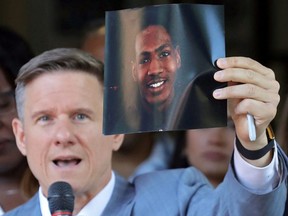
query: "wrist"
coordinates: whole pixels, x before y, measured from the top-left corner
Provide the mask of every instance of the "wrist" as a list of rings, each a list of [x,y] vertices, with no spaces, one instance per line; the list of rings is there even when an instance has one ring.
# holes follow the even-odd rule
[[[263,147],[259,149],[255,150],[250,150],[244,147],[241,143],[236,134],[236,147],[240,154],[245,158],[249,160],[257,160],[263,157],[274,148],[275,144],[274,143],[275,138],[274,133],[270,125],[269,125],[267,129],[266,130],[265,140],[269,139],[268,140],[267,144]]]

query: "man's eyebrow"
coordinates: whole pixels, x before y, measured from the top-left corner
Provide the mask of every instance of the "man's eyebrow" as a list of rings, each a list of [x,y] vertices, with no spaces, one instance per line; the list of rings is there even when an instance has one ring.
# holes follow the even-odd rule
[[[93,110],[92,110],[88,108],[78,108],[74,110],[71,112],[76,113],[82,113],[92,115],[94,113]]]
[[[158,53],[162,51],[164,49],[168,47],[170,48],[173,47],[171,43],[166,43],[164,44],[163,44],[154,50],[154,51]],[[149,57],[151,54],[152,53],[148,51],[144,51],[140,53],[140,56]]]
[[[172,44],[170,43],[166,43],[155,49],[156,52],[160,52],[164,49],[168,47],[171,48],[172,46]]]
[[[31,119],[34,119],[39,117],[43,115],[48,115],[54,112],[54,111],[53,109],[49,110],[51,109],[45,109],[45,110],[43,109],[41,110],[33,111],[31,115]]]
[[[140,56],[145,56],[146,57],[151,55],[151,53],[147,51],[144,51],[140,53]]]

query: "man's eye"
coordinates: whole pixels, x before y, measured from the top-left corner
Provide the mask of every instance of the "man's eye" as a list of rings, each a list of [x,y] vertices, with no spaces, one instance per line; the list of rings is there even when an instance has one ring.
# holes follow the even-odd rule
[[[45,122],[50,120],[50,117],[46,115],[44,116],[42,116],[38,118],[38,121]]]
[[[144,59],[140,59],[139,63],[141,64],[145,64],[151,61],[150,60],[149,58],[142,58]]]
[[[168,57],[170,54],[170,52],[168,51],[164,51],[160,53],[159,58]]]
[[[75,117],[76,120],[85,120],[87,117],[87,115],[83,114],[76,114]]]

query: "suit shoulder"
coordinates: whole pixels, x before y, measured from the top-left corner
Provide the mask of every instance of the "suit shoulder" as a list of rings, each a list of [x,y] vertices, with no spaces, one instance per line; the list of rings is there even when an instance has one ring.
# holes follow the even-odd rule
[[[170,185],[176,185],[183,184],[190,185],[194,183],[195,182],[199,182],[208,183],[208,181],[204,175],[194,167],[187,167],[189,168],[173,169],[157,171],[140,175],[135,178],[134,182],[136,189],[138,186],[141,187],[147,185],[151,186],[153,185],[158,186],[160,187],[158,188],[165,187],[165,183],[164,185],[163,182],[167,183]]]
[[[25,203],[9,211],[3,215],[1,216],[22,216],[28,213],[29,213],[30,216],[36,216],[41,215],[40,205],[39,200],[39,196],[37,192],[32,198]]]
[[[159,171],[154,172],[141,175],[135,178],[133,183],[135,188],[134,208],[134,212],[145,212],[149,215],[159,215],[159,209],[161,209],[161,215],[184,215],[188,207],[192,196],[193,197],[201,191],[212,190],[212,186],[208,182],[208,181],[199,171],[192,167],[182,169],[175,169]],[[178,213],[183,212],[180,214]]]

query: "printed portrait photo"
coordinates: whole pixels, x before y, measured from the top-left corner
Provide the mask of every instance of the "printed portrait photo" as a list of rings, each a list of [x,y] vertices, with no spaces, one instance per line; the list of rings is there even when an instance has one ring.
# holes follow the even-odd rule
[[[160,5],[106,12],[106,35],[105,54],[104,119],[103,134],[132,133],[155,131],[170,131],[225,126],[227,119],[227,102],[213,99],[212,93],[215,89],[223,87],[223,83],[217,83],[213,78],[214,73],[218,70],[214,63],[218,58],[225,57],[224,10],[223,5],[185,4],[172,4],[168,5]]]

